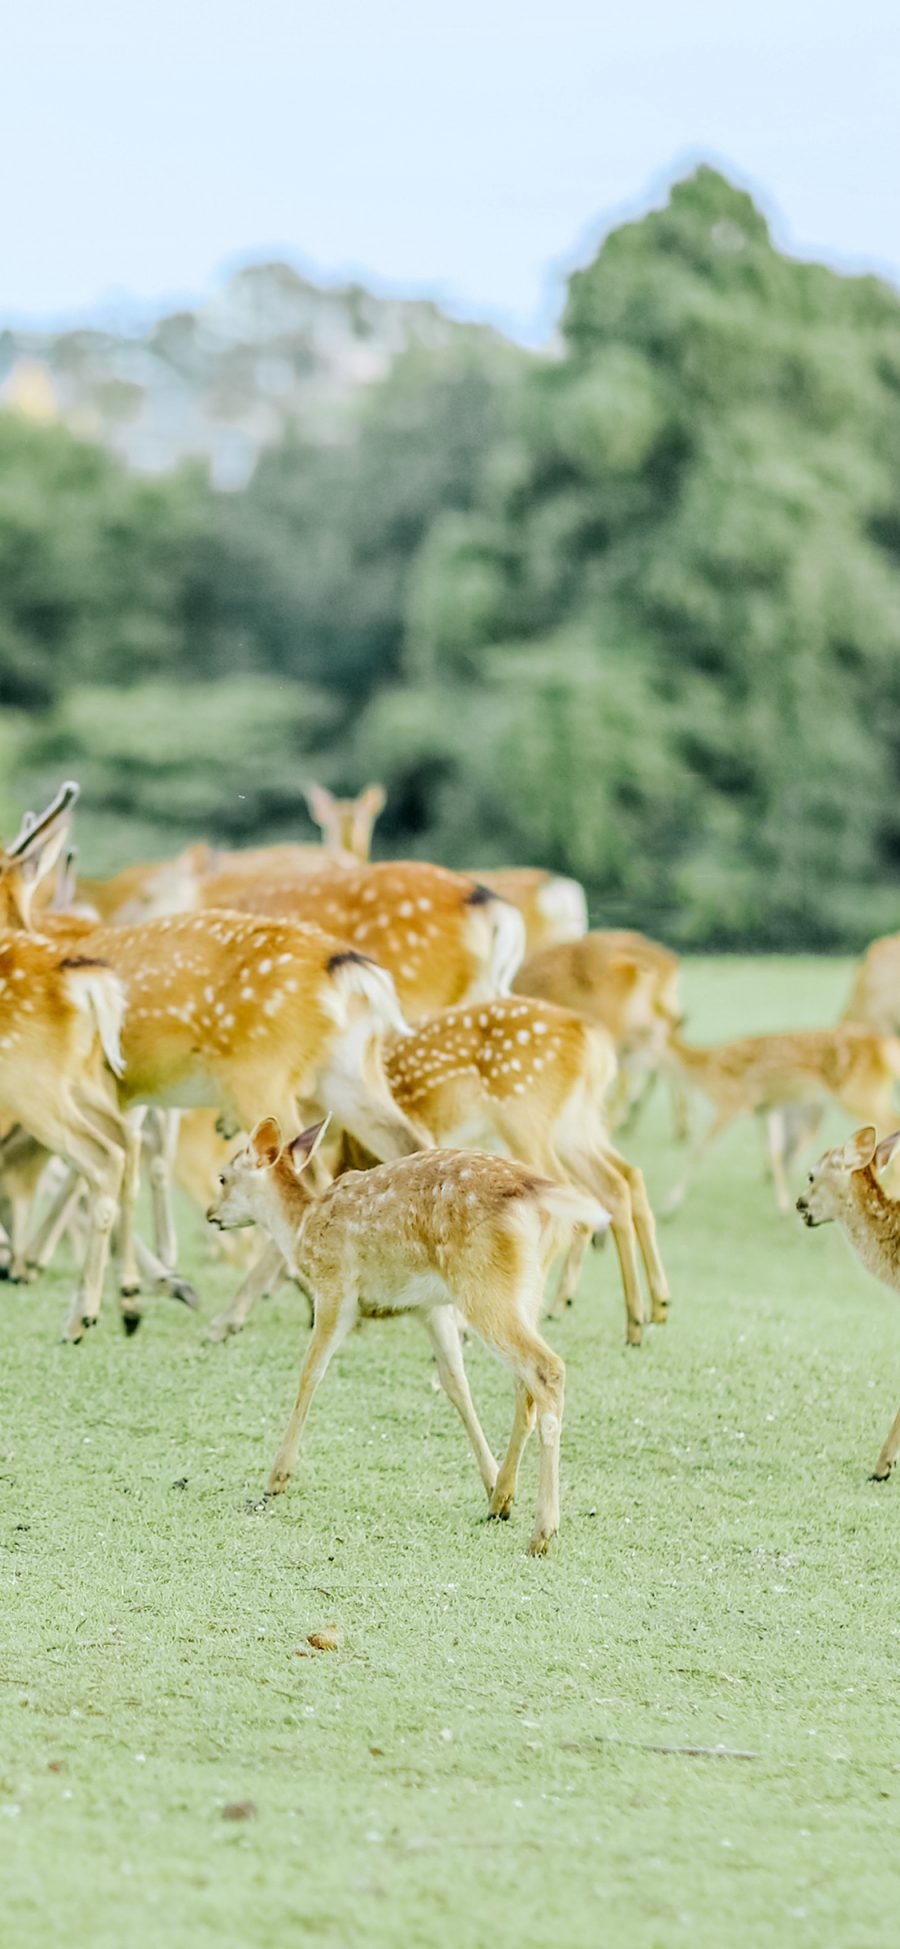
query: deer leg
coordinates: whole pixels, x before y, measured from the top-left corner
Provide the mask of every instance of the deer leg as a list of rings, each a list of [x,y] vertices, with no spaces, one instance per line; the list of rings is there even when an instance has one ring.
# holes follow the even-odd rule
[[[766,1119],[769,1155],[777,1208],[782,1213],[787,1213],[791,1209],[785,1170],[786,1130],[784,1116],[779,1110],[769,1111]]]
[[[71,1167],[28,1246],[28,1262],[38,1274],[51,1263],[59,1244],[88,1187],[84,1178]]]
[[[497,1464],[487,1442],[474,1406],[464,1365],[458,1327],[451,1309],[442,1306],[433,1309],[423,1316],[423,1321],[432,1343],[440,1382],[449,1399],[459,1414],[469,1436],[488,1497],[492,1496],[497,1477]]]
[[[79,1283],[71,1304],[64,1336],[72,1342],[79,1341],[85,1328],[94,1325],[99,1312],[111,1232],[116,1217],[124,1159],[122,1147],[112,1144],[73,1098],[62,1101],[59,1112],[40,1118],[41,1128],[33,1133],[86,1179],[89,1189],[89,1228]]]
[[[898,1412],[883,1446],[870,1480],[880,1482],[886,1480],[892,1471],[896,1457],[900,1449],[900,1412]]]
[[[123,1165],[122,1153],[109,1150],[95,1139],[96,1149],[101,1154],[92,1158],[90,1145],[80,1140],[77,1146],[70,1141],[68,1149],[72,1161],[88,1179],[90,1190],[89,1229],[80,1282],[72,1303],[66,1328],[66,1337],[73,1342],[79,1340],[85,1327],[93,1326],[98,1316],[112,1229],[116,1218]]]
[[[514,1419],[508,1449],[500,1466],[488,1514],[493,1518],[507,1521],[517,1489],[519,1469],[523,1453],[535,1425],[536,1413],[535,1402],[524,1384],[516,1380]]]
[[[553,1301],[548,1313],[553,1316],[559,1316],[565,1306],[571,1306],[577,1289],[586,1252],[591,1236],[590,1227],[579,1225],[574,1228],[570,1246],[563,1263]]]
[[[134,1249],[142,1287],[146,1286],[148,1281],[169,1296],[195,1310],[198,1304],[197,1294],[191,1282],[165,1265],[137,1234],[134,1235]]]
[[[517,1293],[509,1310],[503,1309],[499,1330],[487,1339],[510,1367],[533,1401],[541,1449],[539,1484],[529,1554],[544,1555],[559,1526],[559,1459],[564,1400],[565,1368],[563,1361],[534,1330],[525,1323],[530,1309],[521,1303],[524,1296]]]
[[[637,1246],[630,1186],[613,1153],[605,1151],[589,1156],[561,1153],[562,1171],[566,1178],[598,1199],[609,1213],[611,1228],[619,1261],[626,1308],[626,1341],[631,1345],[642,1344],[645,1312],[638,1267]],[[567,1272],[571,1270],[574,1252],[583,1256],[586,1241],[586,1228],[578,1227],[560,1283],[560,1290],[565,1288]],[[576,1262],[576,1272],[580,1267],[580,1257]]]
[[[651,1320],[657,1324],[667,1322],[670,1299],[670,1289],[659,1251],[655,1220],[642,1170],[631,1164],[609,1145],[603,1153],[625,1180],[630,1196],[633,1223],[651,1297]]]
[[[267,1495],[283,1493],[294,1470],[303,1427],[314,1393],[323,1378],[333,1356],[355,1322],[357,1315],[357,1304],[354,1296],[346,1302],[326,1308],[318,1307],[311,1337],[302,1369],[297,1397],[286,1434],[268,1480]]]
[[[132,1303],[140,1296],[141,1283],[136,1254],[135,1231],[135,1211],[140,1182],[142,1131],[147,1112],[146,1106],[138,1105],[131,1109],[124,1118],[125,1158],[122,1181],[118,1235],[120,1304],[127,1331],[134,1331],[140,1316],[140,1307]]]
[[[34,1276],[28,1250],[29,1230],[39,1191],[50,1162],[47,1150],[20,1129],[13,1132],[3,1148],[2,1164],[3,1180],[9,1203],[9,1228],[10,1260],[7,1275],[13,1282],[24,1282]]]
[[[708,1129],[694,1145],[681,1180],[671,1193],[662,1210],[663,1216],[672,1217],[681,1207],[699,1169],[711,1148],[721,1137],[734,1119],[736,1112],[729,1107],[718,1111]]]
[[[272,1241],[268,1241],[246,1274],[228,1307],[211,1322],[206,1335],[208,1341],[219,1342],[241,1330],[258,1300],[268,1295],[286,1274],[285,1260],[278,1246]]]
[[[151,1111],[147,1131],[147,1143],[156,1253],[165,1266],[173,1267],[177,1264],[178,1248],[172,1194],[179,1129],[179,1112],[158,1110]]]

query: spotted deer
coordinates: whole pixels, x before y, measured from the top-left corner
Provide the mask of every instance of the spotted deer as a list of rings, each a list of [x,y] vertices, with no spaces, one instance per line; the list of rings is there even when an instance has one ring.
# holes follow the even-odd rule
[[[586,896],[580,884],[573,879],[541,868],[514,867],[472,870],[474,878],[519,910],[525,925],[526,955],[530,956],[548,947],[579,938],[586,933],[588,922]]]
[[[584,891],[576,881],[540,868],[519,867],[470,871],[470,876],[521,912],[525,927],[525,952],[530,953],[553,942],[576,938],[587,929],[587,907]],[[354,799],[336,799],[323,787],[312,783],[304,792],[311,815],[322,831],[324,844],[330,855],[346,862],[349,854],[364,862],[369,861],[373,828],[387,801],[383,786],[370,785]]]
[[[390,862],[265,879],[227,872],[209,877],[200,887],[203,904],[317,926],[379,962],[392,975],[404,1015],[411,1021],[465,1001],[507,991],[521,959],[524,945],[524,925],[518,912],[487,889],[461,875],[417,862]]]
[[[128,1001],[122,1028],[123,1071],[119,1081],[120,1105],[215,1106],[237,1129],[251,1129],[265,1106],[276,1109],[286,1129],[300,1122],[300,1104],[313,1103],[377,1156],[397,1156],[420,1147],[422,1136],[394,1105],[383,1072],[381,1045],[385,1031],[405,1028],[390,974],[358,951],[312,927],[260,918],[248,913],[209,912],[168,917],[128,927],[97,926],[59,916],[52,922],[54,939],[77,942],[79,954],[108,962],[127,987]],[[123,1223],[130,1239],[140,1162],[140,1146],[131,1140],[122,1201]],[[57,840],[57,827],[48,812],[29,841],[29,854],[42,844],[44,864]],[[23,897],[15,866],[0,882],[12,904]]]
[[[879,1143],[874,1125],[858,1129],[845,1144],[825,1151],[809,1173],[807,1190],[797,1201],[796,1208],[807,1227],[814,1228],[832,1221],[839,1223],[857,1255],[872,1275],[896,1292],[900,1292],[900,1201],[887,1195],[877,1176],[886,1168],[900,1143],[900,1131],[896,1130]],[[888,1479],[900,1449],[900,1411],[887,1436],[870,1479],[879,1482]]]
[[[884,1129],[894,1120],[893,1092],[900,1075],[900,1041],[845,1023],[832,1029],[752,1036],[708,1048],[687,1046],[676,1032],[669,1037],[667,1057],[688,1084],[706,1096],[715,1110],[712,1122],[693,1150],[683,1180],[669,1200],[668,1211],[677,1209],[709,1148],[738,1117],[754,1113],[767,1116],[773,1179],[778,1209],[789,1210],[784,1155],[785,1117],[777,1113],[835,1102],[852,1115],[860,1115]]]
[[[638,1268],[638,1247],[643,1260],[655,1323],[666,1320],[670,1295],[657,1244],[654,1220],[642,1174],[611,1145],[605,1125],[605,1104],[615,1076],[615,1054],[609,1035],[570,1010],[513,996],[445,1013],[417,1027],[409,1036],[389,1040],[385,1067],[395,1100],[439,1145],[502,1144],[509,1153],[541,1174],[570,1184],[605,1207],[618,1253],[625,1299],[627,1342],[638,1345],[643,1337],[644,1311]],[[588,1235],[576,1232],[556,1297],[556,1307],[571,1299],[577,1283]]]
[[[576,940],[555,945],[527,959],[513,980],[514,991],[575,1009],[589,1021],[602,1025],[613,1037],[619,1065],[619,1086],[609,1111],[614,1126],[638,1107],[644,1092],[657,1073],[670,1034],[683,1020],[678,988],[680,967],[679,956],[646,936],[627,930],[594,931]],[[676,1104],[677,1120],[684,1122],[683,1104]]]
[[[67,951],[59,945],[23,934],[0,934],[0,1107],[44,1152],[59,1155],[87,1187],[89,1203],[88,1236],[80,1278],[68,1314],[66,1337],[76,1341],[97,1318],[128,1141],[111,1082],[121,1071],[120,1035],[125,1004],[124,985],[99,956]],[[38,1160],[38,1176],[47,1158],[42,1153]],[[126,1321],[133,1316],[123,1304]]]
[[[541,1448],[539,1489],[529,1550],[544,1555],[559,1526],[559,1454],[564,1398],[564,1364],[536,1330],[546,1273],[553,1256],[575,1225],[595,1228],[607,1215],[594,1201],[511,1160],[472,1152],[431,1150],[362,1172],[348,1172],[319,1195],[309,1184],[308,1163],[323,1132],[321,1123],[285,1145],[276,1119],[266,1118],[254,1129],[250,1143],[222,1173],[220,1190],[208,1213],[210,1222],[226,1227],[257,1223],[267,1230],[313,1299],[314,1322],[293,1414],[269,1479],[268,1493],[283,1492],[295,1468],[300,1437],[312,1398],[334,1354],[358,1319],[409,1313],[422,1320],[431,1340],[441,1383],[466,1426],[493,1516],[507,1518],[516,1490],[520,1458],[536,1422]],[[472,1403],[453,1308],[513,1373],[517,1395],[510,1446],[499,1472]]]

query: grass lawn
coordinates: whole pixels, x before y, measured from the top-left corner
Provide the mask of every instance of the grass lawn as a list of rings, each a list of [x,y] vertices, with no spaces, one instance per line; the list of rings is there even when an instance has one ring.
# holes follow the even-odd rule
[[[900,1305],[859,1270],[838,1234],[777,1217],[762,1177],[760,1133],[748,1126],[731,1133],[662,1242],[675,1296],[670,1324],[629,1353],[612,1249],[593,1255],[576,1308],[548,1332],[568,1363],[561,1537],[547,1561],[525,1556],[537,1455],[526,1458],[523,1501],[507,1526],[487,1525],[475,1464],[454,1412],[434,1387],[426,1336],[412,1323],[374,1325],[350,1339],[316,1399],[293,1490],[265,1510],[256,1506],[291,1406],[306,1325],[298,1295],[287,1291],[260,1309],[239,1341],[207,1348],[197,1319],[160,1300],[133,1341],[123,1338],[112,1303],[81,1348],[59,1344],[68,1280],[61,1274],[37,1290],[0,1289],[4,1413],[0,1433],[0,1863],[3,1949],[72,1943],[98,1949],[281,1949],[289,1942],[399,1949],[523,1945],[873,1948],[896,1941],[900,1888],[900,1480],[879,1489],[865,1479],[900,1400]],[[848,984],[844,963],[696,961],[685,977],[690,1033],[697,1038],[833,1020]],[[477,1346],[468,1353],[475,1397],[496,1450],[508,1437],[513,1392],[503,1371]],[[678,1170],[661,1099],[629,1144],[659,1200]],[[193,1224],[186,1251],[209,1318],[231,1287]],[[336,1622],[339,1650],[298,1657],[308,1632]],[[222,1809],[246,1801],[256,1810],[235,1820]]]

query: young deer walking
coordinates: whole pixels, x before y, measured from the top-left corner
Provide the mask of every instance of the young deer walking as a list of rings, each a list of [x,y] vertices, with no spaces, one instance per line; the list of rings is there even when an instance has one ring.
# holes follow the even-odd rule
[[[469,1152],[433,1150],[338,1179],[320,1196],[310,1185],[307,1168],[325,1126],[317,1125],[284,1146],[277,1121],[269,1117],[255,1128],[249,1144],[222,1173],[220,1190],[207,1217],[225,1228],[256,1222],[266,1228],[313,1298],[314,1322],[293,1414],[269,1480],[269,1494],[283,1492],[294,1469],[300,1438],[312,1397],[338,1347],[359,1318],[411,1313],[422,1320],[432,1342],[441,1383],[467,1428],[493,1517],[507,1517],[515,1494],[521,1454],[536,1422],[541,1445],[540,1476],[530,1553],[544,1555],[559,1526],[559,1458],[565,1366],[536,1330],[546,1273],[557,1247],[574,1225],[595,1227],[607,1218],[597,1204],[567,1187],[549,1182],[511,1160]],[[475,1411],[462,1358],[454,1307],[513,1373],[517,1393],[511,1443],[499,1472]]]
[[[779,1112],[822,1105],[833,1099],[853,1115],[865,1116],[884,1129],[894,1120],[893,1092],[900,1075],[900,1042],[849,1023],[831,1029],[746,1037],[724,1044],[704,1048],[687,1046],[675,1032],[669,1039],[667,1060],[674,1064],[686,1082],[706,1095],[715,1109],[712,1123],[694,1148],[681,1184],[671,1197],[667,1209],[672,1212],[679,1206],[704,1155],[738,1116],[754,1113],[767,1115],[772,1171],[779,1210],[790,1209],[785,1172],[786,1119]]]
[[[809,1173],[809,1188],[797,1201],[796,1209],[809,1229],[831,1221],[839,1222],[859,1258],[878,1280],[900,1293],[900,1200],[887,1196],[876,1175],[885,1169],[900,1142],[900,1129],[878,1143],[875,1127],[869,1125],[858,1130],[843,1146],[827,1150]],[[886,1438],[870,1480],[886,1481],[900,1451],[900,1415],[899,1411]]]

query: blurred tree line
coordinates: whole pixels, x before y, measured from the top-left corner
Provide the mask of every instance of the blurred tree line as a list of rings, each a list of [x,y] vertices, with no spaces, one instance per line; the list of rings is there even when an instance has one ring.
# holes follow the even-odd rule
[[[900,920],[900,295],[873,278],[848,278],[779,255],[752,200],[707,168],[673,188],[667,206],[613,232],[588,268],[572,276],[555,356],[538,360],[474,330],[449,349],[405,354],[330,445],[295,442],[267,453],[242,494],[215,494],[199,469],[143,480],[63,430],[0,415],[0,813],[9,831],[26,799],[73,772],[82,782],[81,847],[92,868],[169,850],[201,834],[233,842],[303,833],[300,784],[311,775],[350,788],[378,775],[389,791],[381,850],[439,857],[451,864],[549,863],[586,881],[594,919],[643,925],[687,946],[854,946]]]

